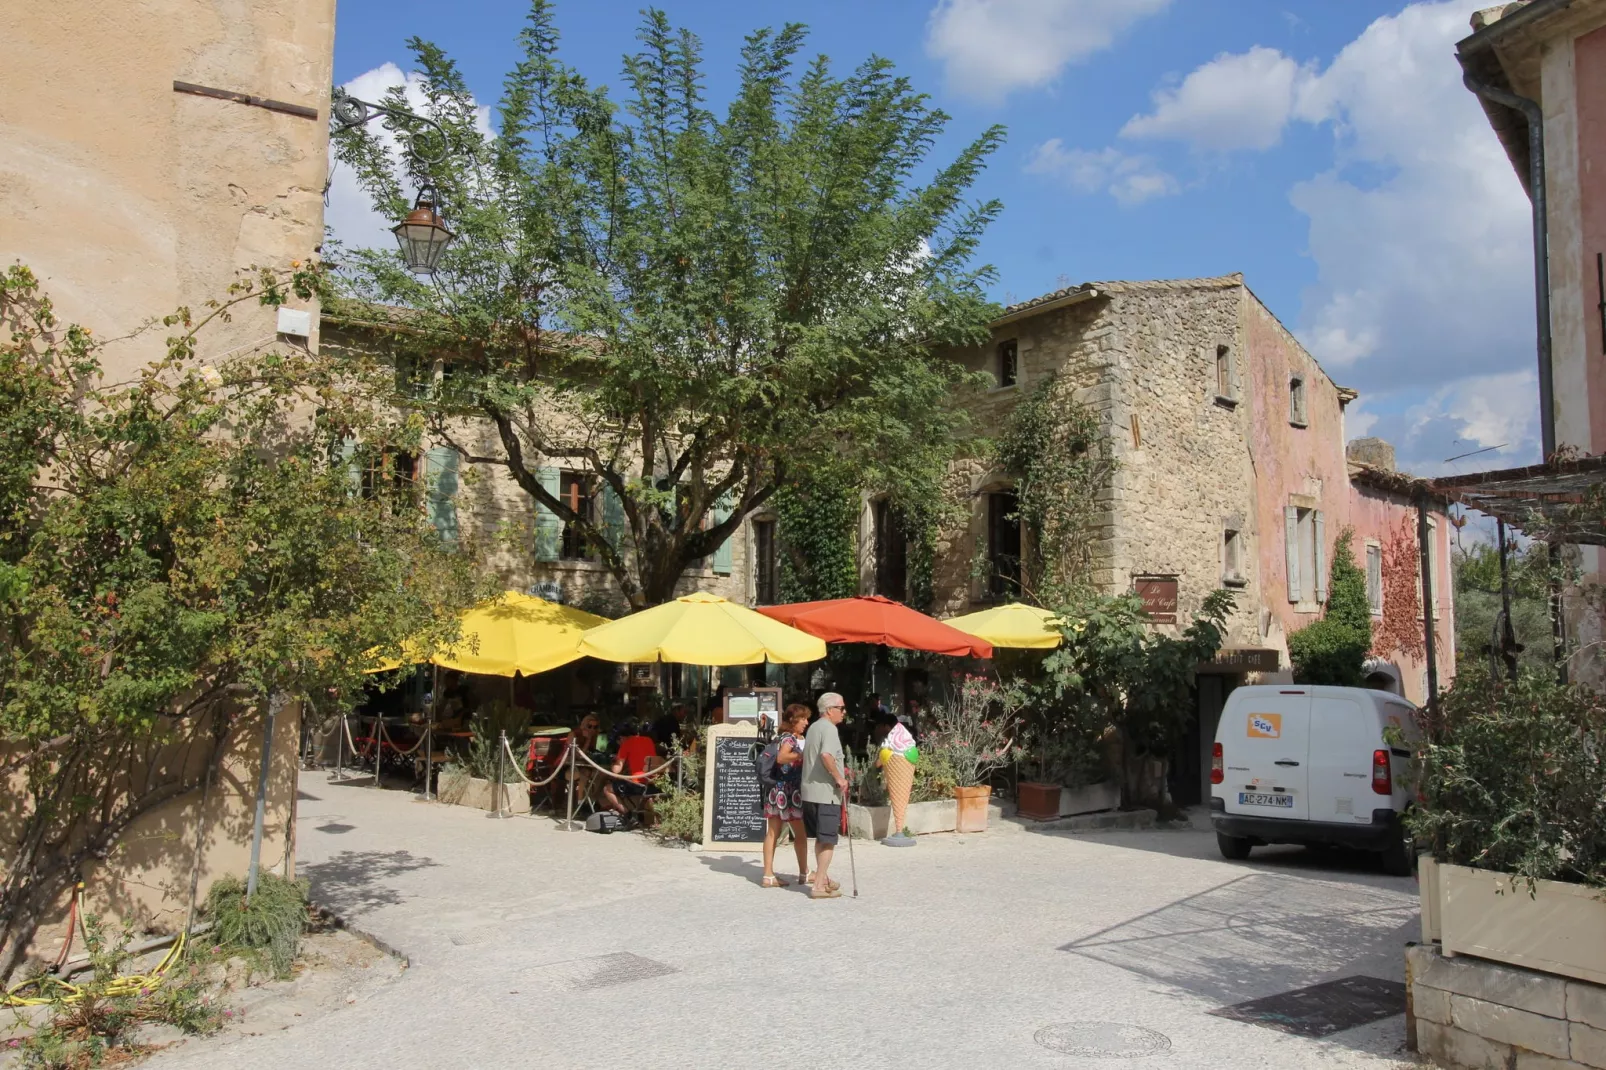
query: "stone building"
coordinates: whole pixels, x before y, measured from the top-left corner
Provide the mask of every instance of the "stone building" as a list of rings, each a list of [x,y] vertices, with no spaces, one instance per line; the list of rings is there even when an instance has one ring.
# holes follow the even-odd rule
[[[0,102],[0,184],[7,196],[0,218],[0,256],[33,269],[63,322],[80,323],[111,343],[101,353],[109,383],[165,353],[165,329],[138,331],[149,320],[223,296],[240,269],[281,268],[313,256],[322,239],[335,0],[287,0],[269,5],[227,4],[212,0],[151,0],[130,11],[89,3],[31,5],[8,18]],[[247,717],[227,746],[223,774],[206,807],[207,840],[197,860],[193,838],[200,801],[192,795],[160,808],[134,824],[113,856],[86,873],[89,909],[172,928],[186,916],[192,863],[200,862],[202,895],[216,876],[246,871],[260,757],[261,721]],[[250,303],[206,330],[199,357],[218,361],[274,345],[316,345],[316,311],[290,308],[288,317]],[[262,864],[276,872],[293,874],[296,751],[301,723],[298,705],[277,717]],[[41,928],[34,949],[52,956],[66,932],[64,900],[54,925]]]
[[[1375,617],[1382,620],[1386,540],[1404,528],[1414,535],[1416,512],[1391,464],[1351,464],[1345,452],[1344,410],[1357,393],[1337,385],[1245,285],[1241,274],[1224,277],[1167,281],[1088,283],[1013,305],[994,323],[989,344],[959,354],[971,369],[991,374],[994,386],[976,403],[976,418],[984,433],[1002,429],[1019,400],[1049,376],[1095,413],[1117,470],[1100,502],[1090,579],[1107,594],[1134,589],[1143,594],[1158,629],[1183,628],[1209,592],[1224,587],[1238,594],[1223,657],[1201,674],[1199,718],[1193,735],[1200,763],[1178,762],[1172,791],[1187,800],[1198,796],[1214,724],[1227,692],[1240,682],[1289,680],[1287,636],[1321,617],[1332,553],[1341,531],[1354,529],[1354,560],[1371,574]],[[1029,536],[1013,518],[1013,474],[970,464],[955,469],[971,504],[969,525],[941,541],[935,588],[937,615],[961,614],[1016,595],[1022,548]],[[1435,501],[1430,516],[1439,682],[1453,676],[1453,614],[1445,507]],[[1422,659],[1413,649],[1380,650],[1372,665],[1373,682],[1421,703],[1427,694]],[[1415,567],[1398,554],[1394,569]]]

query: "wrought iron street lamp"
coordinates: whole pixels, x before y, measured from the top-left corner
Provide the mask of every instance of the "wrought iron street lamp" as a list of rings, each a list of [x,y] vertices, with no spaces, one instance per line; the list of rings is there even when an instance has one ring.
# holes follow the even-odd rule
[[[422,137],[423,132],[415,128],[400,133],[409,154],[426,167],[443,162],[450,153],[450,136],[436,120],[403,109],[358,99],[337,87],[332,92],[331,118],[337,123],[331,131],[332,138],[383,116],[389,116],[407,123],[422,123],[434,128],[439,141]],[[433,276],[443,252],[456,236],[447,227],[439,210],[437,197],[432,187],[426,185],[419,190],[412,211],[392,230],[409,270],[416,274]]]
[[[433,275],[443,252],[455,236],[446,226],[437,208],[434,191],[427,186],[419,191],[413,209],[403,221],[391,230],[396,237],[402,256],[413,274]]]

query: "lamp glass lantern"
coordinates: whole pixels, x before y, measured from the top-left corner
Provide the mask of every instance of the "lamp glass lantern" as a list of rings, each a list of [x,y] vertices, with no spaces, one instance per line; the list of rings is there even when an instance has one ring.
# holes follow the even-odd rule
[[[436,205],[434,192],[426,187],[419,191],[414,207],[404,220],[391,230],[397,239],[401,253],[410,270],[416,274],[431,275],[435,273],[440,257],[455,236],[445,225]]]

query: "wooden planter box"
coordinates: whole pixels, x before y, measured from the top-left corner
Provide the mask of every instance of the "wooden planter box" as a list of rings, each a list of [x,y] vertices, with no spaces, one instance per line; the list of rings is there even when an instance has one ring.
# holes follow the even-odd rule
[[[955,831],[957,823],[957,807],[953,800],[934,801],[908,804],[905,816],[905,824],[913,834],[918,835]],[[849,834],[858,839],[884,839],[894,831],[889,829],[891,811],[890,806],[869,807],[849,804]]]
[[[1527,882],[1504,873],[1443,864],[1435,866],[1439,890],[1437,915],[1444,953],[1469,955],[1606,985],[1606,892],[1578,885],[1548,881],[1535,881],[1532,896]]]

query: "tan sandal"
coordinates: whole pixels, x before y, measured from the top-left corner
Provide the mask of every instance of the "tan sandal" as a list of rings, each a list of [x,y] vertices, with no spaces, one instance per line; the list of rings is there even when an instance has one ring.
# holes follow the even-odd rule
[[[765,888],[781,888],[789,886],[789,882],[772,874],[764,876],[761,882],[761,886]]]
[[[835,888],[829,888],[823,892],[817,888],[811,892],[811,899],[822,899],[837,898],[841,897],[841,893],[839,889]]]
[[[840,891],[840,884],[835,880],[828,879],[827,883],[829,888],[833,891]],[[800,883],[811,885],[815,884],[814,874],[810,874],[808,878]]]

